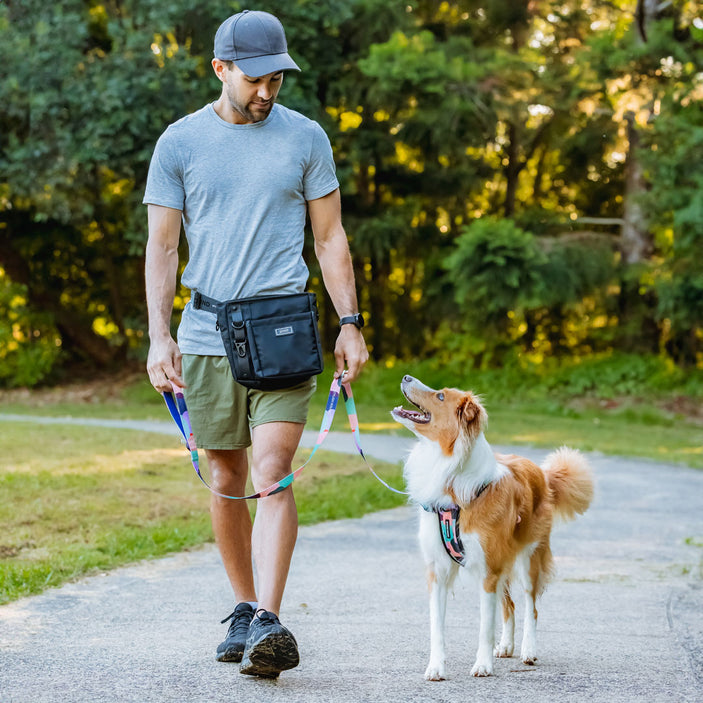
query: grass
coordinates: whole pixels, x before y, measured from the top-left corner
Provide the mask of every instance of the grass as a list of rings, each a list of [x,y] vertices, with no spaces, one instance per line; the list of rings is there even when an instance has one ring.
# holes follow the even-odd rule
[[[15,421],[0,424],[0,523],[5,527],[0,538],[0,604],[83,575],[199,545],[211,540],[207,490],[196,481],[185,451],[174,438],[141,432],[62,425],[41,425]],[[614,455],[639,457],[703,468],[702,377],[698,372],[685,376],[653,360],[617,359],[603,368],[603,361],[552,369],[517,368],[483,372],[465,370],[460,364],[411,363],[393,368],[371,364],[353,387],[362,435],[371,432],[407,433],[390,420],[389,410],[404,401],[398,386],[404,373],[415,375],[432,387],[455,386],[474,390],[483,396],[489,415],[488,440],[497,445],[569,446]],[[2,413],[102,418],[170,420],[162,400],[140,373],[118,383],[111,379],[36,392],[18,391],[0,393]],[[356,516],[404,503],[404,499],[388,491],[372,477],[359,457],[319,452],[294,487],[302,524]],[[308,427],[317,431],[332,377],[329,363],[311,405]],[[374,461],[374,465],[391,485],[402,486],[401,467]],[[332,429],[348,430],[344,408],[341,403]],[[302,464],[309,452],[298,451],[295,466]]]
[[[209,493],[197,480],[184,449],[174,439],[148,433],[91,427],[88,433],[82,427],[15,422],[4,424],[0,440],[0,523],[4,526],[0,541],[0,603],[4,603],[87,574],[96,573],[145,558],[151,558],[203,544],[212,539],[208,510]],[[294,485],[302,524],[354,516],[401,504],[403,499],[387,491],[370,476],[360,458],[320,451]],[[375,462],[388,480],[401,481],[401,467]],[[296,466],[302,464],[310,451],[298,451]]]
[[[353,388],[362,433],[374,432],[405,433],[389,416],[390,408],[406,402],[398,386],[404,373],[414,375],[433,387],[453,386],[472,389],[481,396],[489,416],[487,438],[494,445],[522,445],[553,448],[566,444],[579,449],[626,457],[639,457],[703,469],[703,416],[686,415],[671,408],[679,406],[701,410],[703,399],[693,396],[684,404],[679,389],[670,387],[666,393],[645,386],[635,387],[640,393],[617,395],[607,384],[596,391],[573,395],[569,388],[554,388],[524,374],[517,376],[515,371],[497,372],[443,373],[430,365],[419,363],[398,369],[368,368]],[[322,375],[309,417],[316,419],[321,416],[331,376]],[[345,429],[345,413],[340,401],[334,428]]]

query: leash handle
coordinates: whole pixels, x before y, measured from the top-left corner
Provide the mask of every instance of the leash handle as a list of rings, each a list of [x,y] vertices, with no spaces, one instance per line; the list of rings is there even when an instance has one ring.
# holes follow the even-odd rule
[[[310,461],[329,433],[338,404],[340,391],[343,395],[351,429],[357,450],[372,473],[386,488],[401,495],[408,495],[408,493],[393,488],[378,476],[367,460],[361,447],[357,415],[350,383],[343,383],[343,376],[332,381],[317,440],[309,457],[300,467],[272,485],[254,494],[243,496],[233,496],[221,493],[212,488],[201,474],[197,447],[182,389],[172,383],[172,391],[162,393],[167,407],[183,437],[196,473],[201,481],[211,492],[219,497],[232,500],[252,500],[279,493],[293,483]]]

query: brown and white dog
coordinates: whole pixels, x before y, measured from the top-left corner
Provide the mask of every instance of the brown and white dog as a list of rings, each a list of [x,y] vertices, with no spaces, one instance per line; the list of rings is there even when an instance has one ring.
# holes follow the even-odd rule
[[[494,454],[484,435],[487,415],[476,394],[453,389],[433,390],[411,376],[405,376],[401,384],[403,395],[419,410],[406,410],[399,406],[392,411],[393,418],[415,433],[419,440],[410,453],[405,466],[405,478],[411,500],[419,505],[421,550],[426,564],[430,598],[431,642],[429,663],[424,676],[429,680],[445,679],[445,616],[447,595],[460,568],[445,546],[438,519],[438,510],[451,506],[458,512],[457,535],[463,543],[463,565],[481,579],[479,643],[472,676],[487,676],[493,674],[493,657],[512,657],[514,649],[514,603],[510,595],[510,586],[520,583],[524,591],[525,611],[521,658],[525,664],[534,664],[537,658],[535,601],[547,585],[552,571],[550,534],[554,518],[571,519],[588,508],[593,496],[593,481],[587,461],[579,452],[565,447],[549,455],[540,467],[520,456]],[[502,633],[499,643],[495,647],[495,620],[500,598],[502,605]]]

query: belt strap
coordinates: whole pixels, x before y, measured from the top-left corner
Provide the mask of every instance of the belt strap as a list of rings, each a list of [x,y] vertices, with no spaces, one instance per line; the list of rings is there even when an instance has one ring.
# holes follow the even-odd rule
[[[202,309],[217,314],[218,308],[222,303],[219,301],[204,295],[197,290],[192,292],[191,303],[193,308],[197,310]]]
[[[162,394],[169,411],[184,438],[192,463],[197,475],[204,485],[214,494],[223,498],[235,500],[245,500],[262,498],[280,492],[293,483],[313,457],[330,430],[341,392],[344,398],[348,417],[356,448],[371,472],[386,488],[400,495],[408,495],[408,493],[392,487],[378,476],[366,458],[361,447],[357,415],[350,384],[342,382],[341,378],[335,378],[332,382],[317,441],[308,459],[297,469],[279,481],[257,493],[246,496],[232,496],[220,493],[212,488],[203,477],[200,471],[198,451],[182,389],[172,383],[173,391]]]

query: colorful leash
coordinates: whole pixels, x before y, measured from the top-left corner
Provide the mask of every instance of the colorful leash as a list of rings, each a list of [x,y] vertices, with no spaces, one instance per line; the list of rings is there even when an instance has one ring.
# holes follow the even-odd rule
[[[200,472],[198,451],[182,389],[172,383],[173,392],[162,393],[168,409],[183,437],[190,454],[192,464],[200,480],[213,494],[223,498],[235,500],[245,500],[262,498],[280,492],[292,484],[312,458],[328,434],[336,411],[341,390],[343,396],[351,430],[357,450],[374,476],[388,489],[401,495],[408,495],[407,493],[393,488],[378,476],[366,458],[361,447],[357,415],[350,384],[342,382],[340,378],[335,378],[332,382],[317,441],[308,459],[297,469],[279,481],[257,493],[246,496],[232,496],[217,492],[209,485]]]
[[[350,384],[347,383],[340,386],[344,397],[346,411],[348,416],[349,425],[353,435],[355,445],[358,452],[375,478],[388,489],[393,492],[400,495],[409,495],[409,493],[392,487],[387,483],[376,473],[364,454],[360,440],[360,435],[356,409]],[[334,388],[334,380],[332,385]]]

